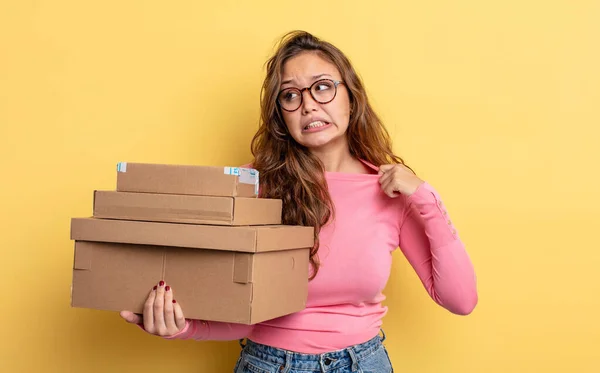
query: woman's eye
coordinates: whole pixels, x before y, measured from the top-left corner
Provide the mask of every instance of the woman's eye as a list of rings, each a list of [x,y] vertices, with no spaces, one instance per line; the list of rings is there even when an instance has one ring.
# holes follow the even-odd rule
[[[292,100],[297,97],[296,93],[294,92],[289,92],[284,95],[284,100],[290,101],[291,100]]]

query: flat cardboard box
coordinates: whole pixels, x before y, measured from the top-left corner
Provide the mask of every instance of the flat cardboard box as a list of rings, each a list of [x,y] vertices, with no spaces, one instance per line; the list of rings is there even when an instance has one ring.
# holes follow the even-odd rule
[[[224,197],[183,195],[105,191],[94,191],[94,201],[93,216],[99,218],[147,221],[219,225],[280,225],[282,221],[282,201],[277,199],[237,197]]]
[[[259,187],[259,176],[258,171],[248,168],[178,165],[120,162],[117,166],[117,191],[126,192],[139,192],[163,194],[176,194],[233,197],[257,197]]]
[[[186,318],[244,324],[254,324],[300,311],[306,307],[308,279],[308,263],[309,249],[297,249],[254,253],[129,244],[75,241],[75,248],[71,306],[111,311],[127,310],[142,314],[144,303],[152,287],[162,280],[173,289],[173,296],[181,306]]]
[[[234,251],[255,253],[256,252],[277,251],[312,247],[314,243],[314,231],[313,227],[287,225],[250,226],[224,226],[135,221],[89,218],[71,218],[71,239],[77,241],[86,241],[124,243],[147,245],[157,245],[190,248]]]

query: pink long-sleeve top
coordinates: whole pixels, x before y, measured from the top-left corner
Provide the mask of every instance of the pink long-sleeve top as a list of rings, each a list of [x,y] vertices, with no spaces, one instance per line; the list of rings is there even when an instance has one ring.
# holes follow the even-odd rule
[[[283,349],[304,353],[320,353],[336,350],[367,341],[378,334],[387,310],[381,303],[385,298],[382,292],[386,285],[391,271],[393,251],[399,248],[414,269],[431,298],[438,304],[455,314],[466,315],[473,310],[478,300],[475,273],[469,257],[438,194],[428,183],[424,183],[410,196],[400,195],[394,199],[384,194],[378,181],[377,168],[369,164],[374,169],[374,174],[356,174],[325,172],[329,191],[335,207],[335,219],[321,229],[319,255],[321,266],[315,279],[309,283],[306,309],[296,313],[254,325],[247,325],[187,319],[186,326],[179,333],[168,338],[203,340],[232,340],[248,338],[256,342]]]

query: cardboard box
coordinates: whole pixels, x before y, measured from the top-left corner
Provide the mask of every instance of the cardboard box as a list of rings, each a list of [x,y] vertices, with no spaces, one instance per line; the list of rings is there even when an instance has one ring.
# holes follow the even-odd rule
[[[296,312],[306,308],[309,249],[299,249],[256,253],[252,254],[239,252],[113,243],[87,242],[76,241],[71,306],[112,311],[128,310],[142,314],[144,303],[152,287],[162,279],[173,288],[173,296],[181,306],[186,318],[246,324],[254,324]]]
[[[225,250],[256,253],[254,252],[277,251],[312,247],[314,243],[314,231],[312,227],[284,225],[256,226],[221,226],[169,223],[116,220],[89,218],[72,218],[71,223],[71,239],[78,241],[110,242],[149,245],[158,245],[189,248]]]
[[[259,175],[257,170],[247,168],[177,165],[120,162],[117,166],[117,191],[128,192],[139,192],[163,194],[176,194],[231,197],[257,197],[259,187]]]
[[[71,220],[71,239],[75,240],[75,253],[72,290],[72,306],[113,311],[128,310],[138,313],[143,312],[143,304],[151,288],[161,279],[174,289],[174,297],[181,305],[186,317],[197,319],[248,324],[254,324],[305,309],[308,285],[309,252],[314,243],[313,227],[281,225],[259,226],[220,226],[81,218]]]
[[[184,223],[226,225],[279,225],[282,221],[282,201],[277,199],[234,197],[223,197],[184,195],[121,192],[111,191],[95,191],[93,216],[99,218]]]

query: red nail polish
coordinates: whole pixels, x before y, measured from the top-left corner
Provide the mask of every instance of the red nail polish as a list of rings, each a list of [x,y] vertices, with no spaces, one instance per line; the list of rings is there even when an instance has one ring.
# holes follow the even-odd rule
[[[157,288],[157,286],[155,286],[154,285],[153,290],[156,290]]]
[[[175,303],[173,304],[177,303],[175,299],[173,299],[172,303]]]
[[[166,291],[170,291],[170,286],[166,286],[165,289]]]
[[[159,286],[163,286],[164,285],[164,281],[161,280],[159,283]]]

